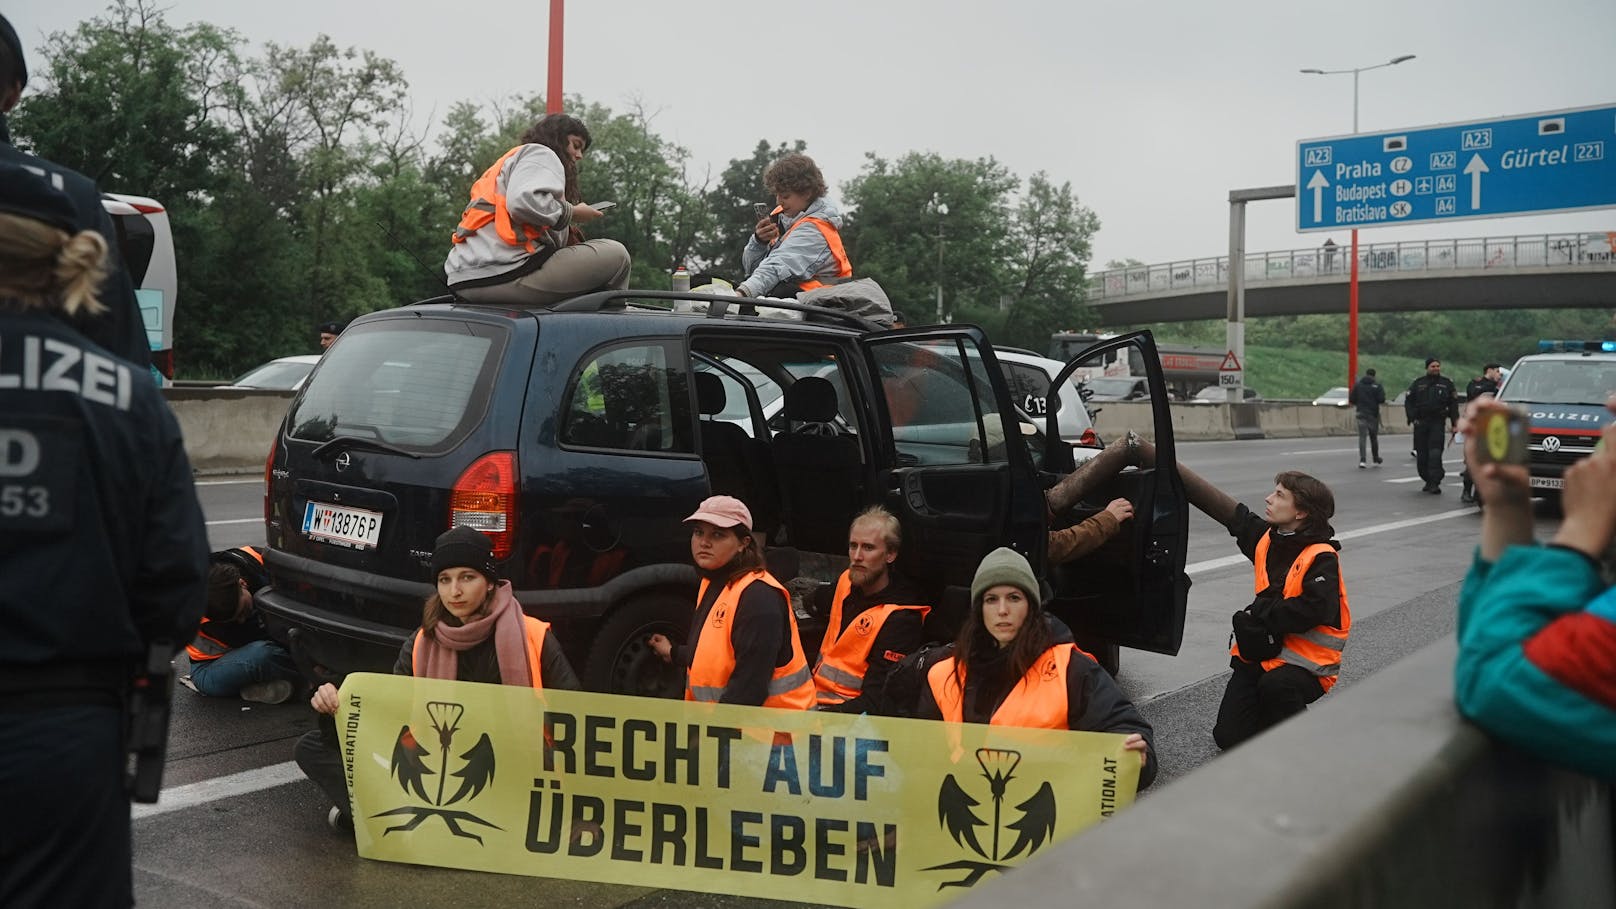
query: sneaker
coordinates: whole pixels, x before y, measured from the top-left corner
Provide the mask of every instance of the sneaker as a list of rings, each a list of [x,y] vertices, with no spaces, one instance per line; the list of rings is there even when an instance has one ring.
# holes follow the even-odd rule
[[[354,829],[351,816],[339,806],[333,806],[328,813],[327,822],[330,828],[340,833],[352,833]]]
[[[1437,484],[1432,484],[1425,487],[1423,491],[1430,494],[1437,495],[1441,494],[1441,487]]]
[[[1465,491],[1467,492],[1462,492],[1460,500],[1462,504],[1473,504],[1475,501],[1475,497],[1471,492]]]
[[[191,675],[187,674],[178,677],[177,681],[183,686],[194,692],[200,693],[197,688],[193,680]]]
[[[1359,469],[1366,469],[1367,465],[1365,461],[1361,461],[1357,463]]]
[[[265,682],[253,683],[242,688],[240,692],[241,699],[249,702],[269,704],[282,704],[291,698],[294,686],[291,682],[283,679],[278,679]]]
[[[1373,461],[1374,466],[1377,468],[1381,466],[1383,462],[1382,458],[1376,457]]]

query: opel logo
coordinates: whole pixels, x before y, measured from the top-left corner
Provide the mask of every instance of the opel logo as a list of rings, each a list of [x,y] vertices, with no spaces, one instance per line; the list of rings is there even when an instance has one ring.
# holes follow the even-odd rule
[[[351,464],[351,457],[348,452],[344,452],[335,459],[335,465],[339,472],[347,469]],[[1555,439],[1555,447],[1558,448],[1558,441]]]
[[[1545,452],[1553,453],[1558,451],[1561,446],[1561,440],[1556,436],[1551,435],[1544,438],[1542,443],[1542,447]]]

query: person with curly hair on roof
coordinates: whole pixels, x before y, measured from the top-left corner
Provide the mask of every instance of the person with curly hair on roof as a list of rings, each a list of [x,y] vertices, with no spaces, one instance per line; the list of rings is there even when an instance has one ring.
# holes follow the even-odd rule
[[[770,213],[757,222],[743,252],[742,262],[747,278],[736,287],[736,293],[745,297],[794,298],[800,293],[853,276],[839,231],[843,221],[840,210],[826,197],[827,187],[820,169],[809,156],[795,152],[777,159],[765,172],[763,182],[778,204]]]
[[[492,164],[471,187],[469,202],[452,236],[453,244],[445,264],[448,285],[454,294],[472,303],[545,306],[585,292],[626,288],[630,270],[630,254],[620,242],[608,239],[585,240],[578,226],[603,217],[603,213],[583,202],[578,186],[577,166],[592,142],[584,123],[566,114],[552,114],[532,125],[516,145]]]

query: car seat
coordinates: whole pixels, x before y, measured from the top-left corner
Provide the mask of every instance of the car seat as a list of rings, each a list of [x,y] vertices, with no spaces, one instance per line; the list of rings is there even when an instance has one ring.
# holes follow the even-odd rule
[[[778,473],[785,533],[792,546],[817,552],[838,553],[846,551],[848,527],[863,501],[861,448],[853,435],[823,435],[825,425],[834,425],[839,410],[835,386],[824,377],[810,376],[796,380],[785,391],[783,410],[788,428],[775,436],[772,445],[774,465]]]

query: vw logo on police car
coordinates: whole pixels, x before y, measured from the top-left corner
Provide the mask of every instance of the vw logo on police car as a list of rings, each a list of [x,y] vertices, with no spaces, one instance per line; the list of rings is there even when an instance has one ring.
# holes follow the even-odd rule
[[[1545,452],[1553,453],[1558,451],[1561,446],[1561,440],[1556,436],[1551,435],[1544,438],[1542,442],[1542,447]]]
[[[336,458],[334,463],[339,472],[347,469],[351,463],[351,457],[348,452],[344,452]],[[1558,443],[1556,442],[1556,448]]]

